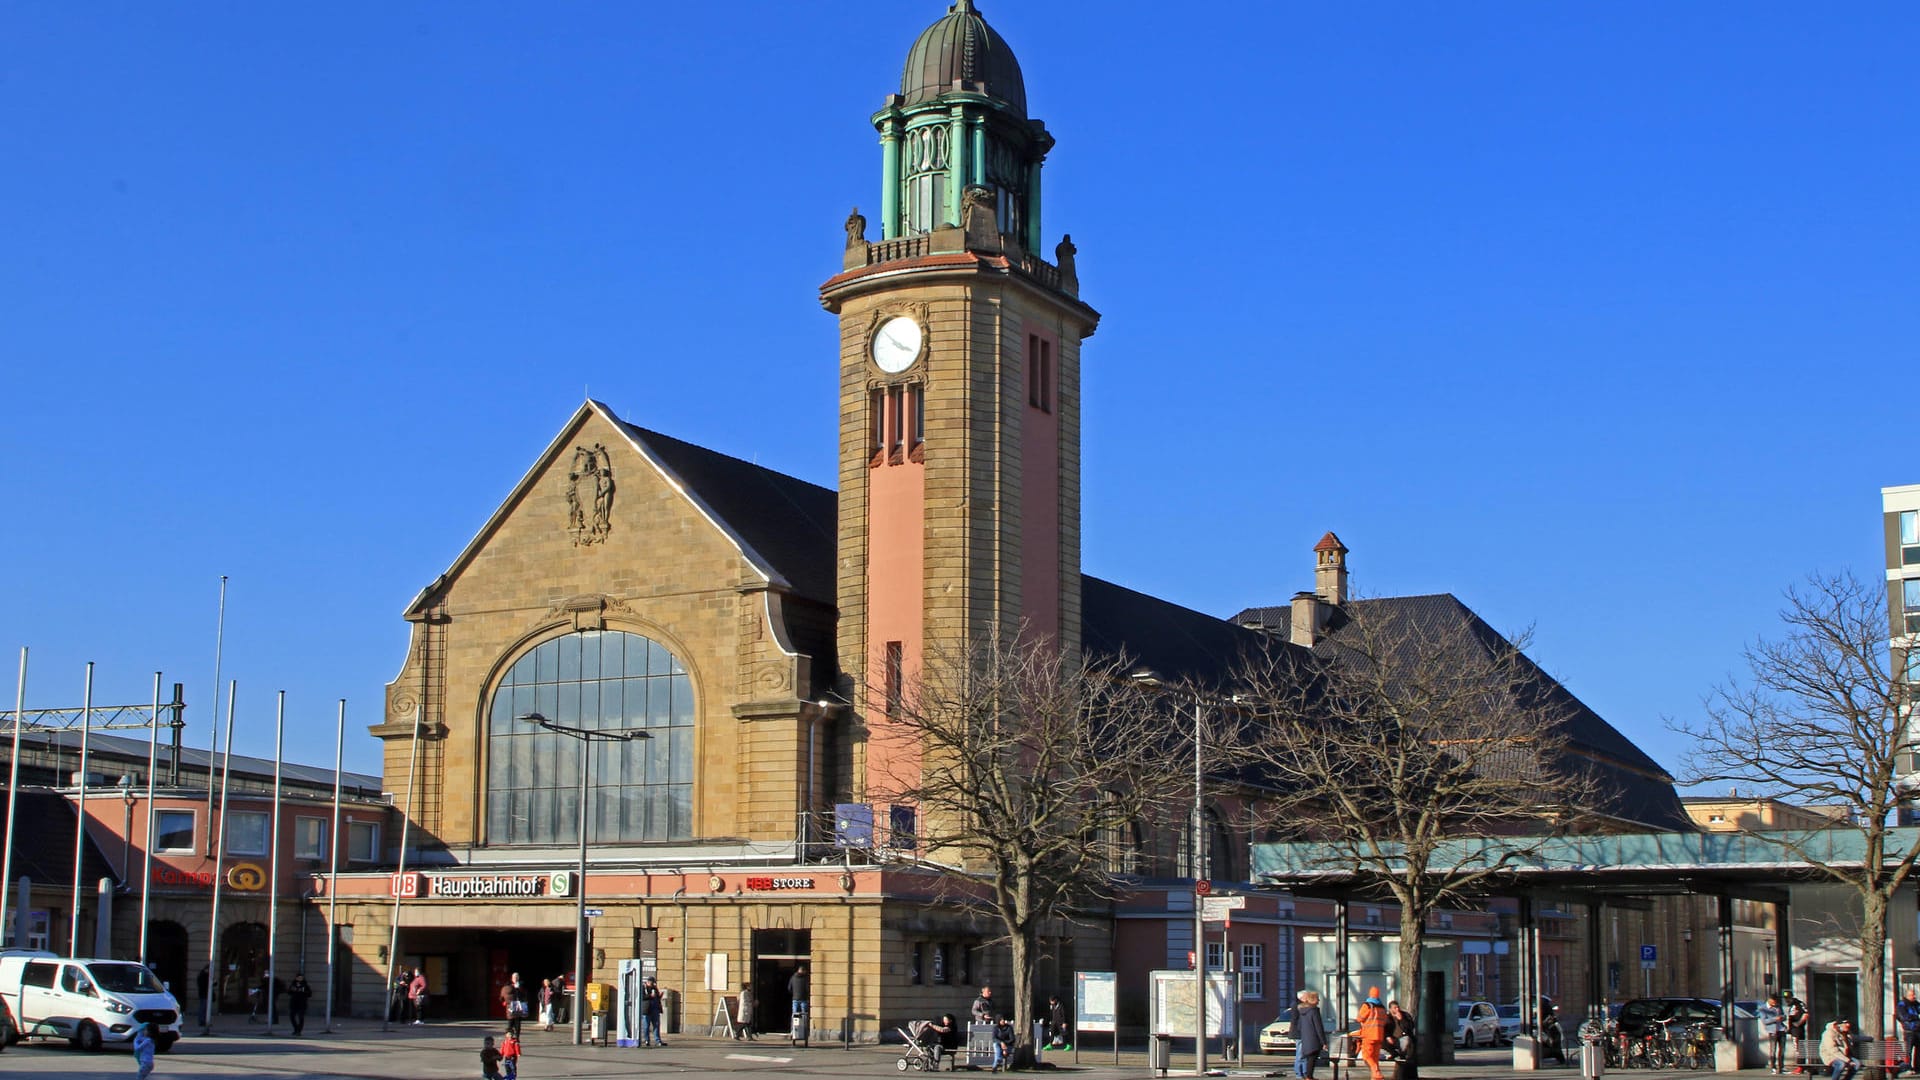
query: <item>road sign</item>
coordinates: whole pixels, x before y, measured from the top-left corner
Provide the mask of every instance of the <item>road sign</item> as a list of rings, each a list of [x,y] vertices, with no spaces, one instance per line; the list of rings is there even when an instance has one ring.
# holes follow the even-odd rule
[[[587,918],[595,918],[604,916],[605,912],[604,909],[596,908],[585,908],[585,914]]]
[[[1650,944],[1641,944],[1640,949],[1640,960],[1642,968],[1650,970],[1657,966],[1657,946]]]
[[[1210,895],[1212,891],[1212,885],[1209,879],[1198,879],[1194,885],[1194,892],[1199,896],[1204,897]]]
[[[1203,922],[1217,922],[1230,919],[1230,911],[1244,909],[1246,905],[1246,896],[1221,896],[1210,895],[1202,897],[1202,906]]]

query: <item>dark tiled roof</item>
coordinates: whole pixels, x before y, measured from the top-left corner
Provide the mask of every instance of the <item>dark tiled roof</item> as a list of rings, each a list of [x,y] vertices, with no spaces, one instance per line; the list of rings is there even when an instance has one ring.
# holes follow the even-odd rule
[[[802,596],[832,606],[836,592],[837,497],[832,490],[622,421],[629,434],[685,483],[690,491],[720,518],[725,527],[746,543]]]
[[[77,807],[62,795],[45,789],[23,788],[17,792],[18,814],[21,828],[12,831],[13,849],[11,872],[14,879],[24,876],[39,884],[70,884],[73,879],[74,830],[78,812]],[[88,833],[82,852],[82,887],[91,892],[99,878],[119,879]],[[6,799],[0,791],[0,831],[8,828]]]
[[[88,738],[89,754],[103,754],[115,762],[137,761],[144,768],[148,750],[148,740],[117,736],[95,731]],[[282,762],[282,778],[307,786],[331,791],[334,776],[333,769]],[[54,732],[25,732],[22,742],[29,746],[54,746],[72,754],[77,762],[80,733],[76,728]],[[236,779],[244,777],[270,786],[273,776],[273,760],[236,754],[230,761]],[[342,782],[344,794],[378,797],[383,790],[380,776],[343,771]],[[202,775],[206,773],[209,751],[183,745],[181,749],[182,768]],[[162,742],[158,752],[158,770],[162,775],[169,764],[171,751],[168,743]],[[227,763],[224,751],[215,764],[216,771]],[[90,760],[89,773],[102,767]]]
[[[1681,805],[1667,772],[1633,743],[1558,682],[1522,656],[1524,662],[1538,680],[1546,708],[1565,718],[1567,739],[1599,772],[1613,796],[1605,809],[1615,817],[1660,829],[1689,830],[1694,827]],[[1390,634],[1397,627],[1422,628],[1427,634],[1453,634],[1490,652],[1508,647],[1509,642],[1451,593],[1420,596],[1352,600],[1345,606],[1358,615],[1376,620]],[[1248,608],[1232,618],[1237,625],[1262,628],[1284,639],[1290,634],[1291,605]],[[1336,613],[1316,651],[1328,653],[1338,648],[1342,628],[1351,624]]]
[[[1204,686],[1225,686],[1242,660],[1270,645],[1265,636],[1230,622],[1096,578],[1082,575],[1082,630],[1084,650],[1092,657],[1124,658],[1137,669],[1146,668],[1167,683],[1188,682]]]

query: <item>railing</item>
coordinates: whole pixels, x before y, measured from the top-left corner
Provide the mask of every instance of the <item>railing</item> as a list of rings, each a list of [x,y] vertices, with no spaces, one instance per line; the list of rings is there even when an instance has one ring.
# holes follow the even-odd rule
[[[931,253],[931,237],[929,233],[919,235],[866,243],[867,264],[871,265],[922,256]]]

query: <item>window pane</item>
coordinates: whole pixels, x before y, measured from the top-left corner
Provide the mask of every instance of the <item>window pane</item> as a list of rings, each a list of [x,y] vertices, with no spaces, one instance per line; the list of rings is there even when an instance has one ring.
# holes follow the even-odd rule
[[[1904,608],[1909,611],[1920,610],[1920,579],[1908,579],[1902,582]]]
[[[228,854],[261,855],[267,854],[267,835],[269,814],[256,812],[228,811],[225,835]]]
[[[1903,511],[1900,516],[1900,541],[1902,545],[1915,545],[1920,544],[1920,512],[1912,511]]]
[[[605,679],[615,679],[627,674],[623,657],[631,636],[623,633],[610,633],[602,636],[601,667],[601,677]]]
[[[601,641],[605,635],[591,632],[581,635],[581,664],[580,677],[582,681],[590,682],[598,680],[601,676]]]
[[[693,709],[694,705],[690,679],[683,673],[675,676],[671,681],[672,704],[671,709],[672,723],[691,725],[694,721]]]
[[[559,639],[558,652],[558,680],[563,682],[576,681],[581,678],[581,643],[577,635],[568,635]]]
[[[162,851],[177,851],[190,850],[194,847],[195,835],[195,815],[190,811],[163,811],[155,813],[155,849]]]

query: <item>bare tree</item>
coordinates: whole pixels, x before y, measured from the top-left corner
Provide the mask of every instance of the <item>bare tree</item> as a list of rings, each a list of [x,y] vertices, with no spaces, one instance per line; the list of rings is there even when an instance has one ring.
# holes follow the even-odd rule
[[[959,654],[931,656],[914,684],[903,689],[887,721],[875,725],[895,765],[890,799],[919,806],[921,837],[930,865],[949,876],[950,895],[993,919],[1011,952],[1013,985],[1010,990],[1021,1059],[1028,1059],[1041,935],[1056,920],[1072,921],[1112,895],[1113,871],[1127,866],[1136,829],[1171,789],[1178,775],[1156,759],[1155,749],[1167,741],[1163,721],[1117,663],[1068,661],[1049,647],[977,646]]]
[[[1504,639],[1449,596],[1444,603],[1409,604],[1388,600],[1350,602],[1334,612],[1334,632],[1309,651],[1278,644],[1245,662],[1240,676],[1238,749],[1276,793],[1264,806],[1267,824],[1312,853],[1315,867],[1355,871],[1389,890],[1399,906],[1399,996],[1419,1016],[1421,955],[1429,917],[1439,908],[1479,904],[1478,890],[1547,840],[1582,821],[1598,795],[1597,775],[1569,740],[1569,722],[1582,706],[1524,656],[1521,639]],[[1502,842],[1477,848],[1447,842],[1493,835]],[[1427,1061],[1444,1033],[1423,1030]]]
[[[1690,738],[1685,780],[1690,783],[1735,782],[1756,796],[1830,807],[1846,816],[1826,829],[1769,831],[1763,835],[1812,867],[1822,878],[1853,890],[1861,907],[1857,941],[1861,953],[1862,1031],[1883,1035],[1887,914],[1892,897],[1913,875],[1920,852],[1920,833],[1894,830],[1898,808],[1913,797],[1902,781],[1912,770],[1903,766],[1915,747],[1905,714],[1913,700],[1913,687],[1901,678],[1889,641],[1888,603],[1884,587],[1843,574],[1812,577],[1786,594],[1782,637],[1756,642],[1745,650],[1748,678],[1719,688],[1709,702],[1705,721],[1675,727]]]

